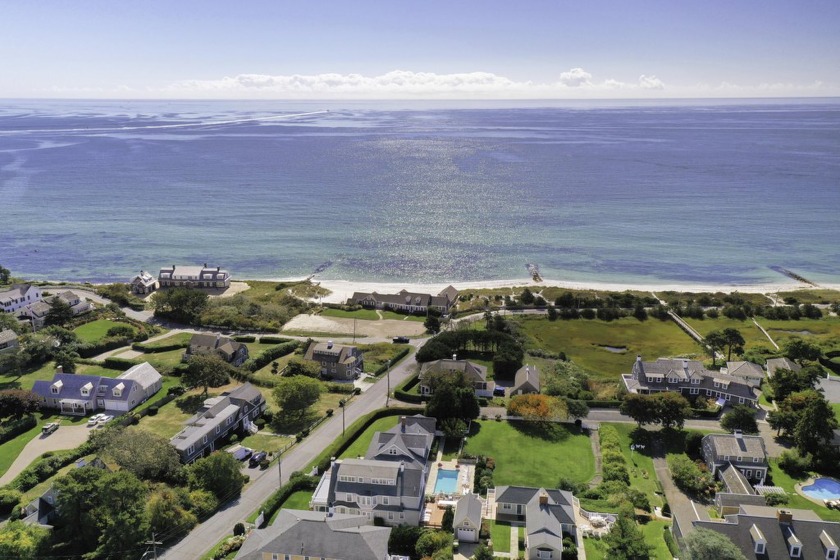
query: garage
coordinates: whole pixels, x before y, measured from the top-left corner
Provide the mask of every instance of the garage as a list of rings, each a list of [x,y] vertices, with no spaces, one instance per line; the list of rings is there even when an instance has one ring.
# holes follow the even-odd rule
[[[476,529],[472,528],[458,528],[457,535],[458,540],[464,542],[468,542],[472,543],[478,541],[476,531]]]

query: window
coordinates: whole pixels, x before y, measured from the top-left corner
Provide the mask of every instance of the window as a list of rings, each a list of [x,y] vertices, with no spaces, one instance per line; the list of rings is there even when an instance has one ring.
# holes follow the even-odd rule
[[[837,550],[833,549],[829,549],[831,550],[828,550],[826,556],[826,560],[836,560],[837,556]]]
[[[272,556],[272,560],[279,560],[279,555],[275,553],[273,553]]]
[[[699,385],[701,381],[702,380],[698,377],[695,377],[691,379],[691,384]]]
[[[550,560],[552,557],[552,551],[550,550],[544,550],[538,549],[537,553],[537,557],[542,560]]]
[[[220,426],[216,426],[215,431],[216,434],[219,434],[220,432]]]
[[[708,389],[706,391],[706,395],[709,396],[713,395],[712,394],[712,391]]]
[[[190,446],[187,451],[188,451],[188,454],[190,454],[194,453],[194,446]]]
[[[745,400],[744,397],[739,397],[739,404],[744,404]]]
[[[742,456],[738,456],[737,459],[738,463],[739,462],[743,461],[743,457]]]
[[[51,385],[51,390],[52,394],[59,394],[59,392],[60,388],[58,386],[54,385],[52,387]]]
[[[757,554],[763,554],[765,551],[765,544],[761,542],[757,542],[755,545],[755,549],[754,549]]]
[[[747,469],[744,472],[745,477],[749,479],[750,478],[752,477],[752,470]]]
[[[691,395],[695,395],[699,394],[699,389],[697,388],[692,387],[691,389],[690,387],[690,393]]]
[[[758,457],[753,457],[753,462],[756,463],[760,462],[760,458]]]
[[[790,556],[794,558],[799,558],[801,555],[801,546],[799,545],[792,545],[790,549]]]
[[[383,496],[382,499],[382,504],[385,505],[389,505],[389,497],[385,496]],[[391,516],[390,518],[392,518]]]
[[[204,435],[203,438],[203,443],[207,444],[208,439],[207,435]]]

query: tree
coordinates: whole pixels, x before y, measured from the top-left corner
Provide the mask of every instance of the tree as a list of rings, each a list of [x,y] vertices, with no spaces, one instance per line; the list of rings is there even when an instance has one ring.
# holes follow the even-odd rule
[[[513,396],[509,401],[507,410],[509,415],[514,416],[518,416],[530,421],[540,421],[544,422],[561,416],[566,417],[566,410],[560,410],[560,404],[557,399],[547,395],[535,394]]]
[[[463,420],[470,420],[478,417],[480,413],[480,407],[473,388],[467,381],[462,372],[449,372],[443,371],[430,373],[427,380],[432,391],[432,395],[426,406],[425,414],[436,418],[441,421],[448,418],[455,418]]]
[[[441,524],[441,530],[450,533],[453,531],[454,511],[451,506],[447,506],[443,514]]]
[[[732,328],[726,328],[721,332],[725,341],[727,350],[727,361],[731,361],[732,352],[735,351],[736,354],[741,354],[744,350],[745,340],[738,329]]]
[[[149,497],[146,508],[151,531],[157,535],[165,535],[170,538],[187,532],[199,522],[196,515],[185,508],[180,497],[172,488],[161,484]]]
[[[721,427],[730,432],[737,430],[749,434],[754,434],[758,433],[758,426],[755,417],[756,412],[754,408],[744,405],[736,405],[731,411],[725,414],[721,420]]]
[[[685,558],[688,560],[746,560],[740,549],[727,537],[721,533],[709,529],[697,528],[684,538],[684,546]]]
[[[31,391],[18,389],[0,390],[0,419],[11,417],[17,419],[36,412],[40,410],[41,404],[41,398],[36,394]]]
[[[76,361],[80,359],[79,355],[73,348],[61,348],[54,354],[54,360],[57,367],[61,367],[63,373],[75,373],[76,369]]]
[[[815,389],[818,381],[821,376],[821,372],[818,367],[806,366],[797,371],[783,368],[776,369],[772,377],[769,378],[769,383],[772,389],[777,404],[785,400],[790,394]]]
[[[155,316],[170,319],[177,322],[187,324],[200,324],[200,315],[208,308],[209,296],[203,291],[184,288],[173,288],[155,292],[151,299],[153,305],[155,309]]]
[[[485,544],[481,543],[475,548],[473,556],[473,560],[493,560],[494,556],[493,549]]]
[[[585,401],[565,398],[565,405],[568,418],[578,419],[587,417],[590,410]]]
[[[712,358],[712,367],[716,367],[716,357],[718,353],[722,353],[727,344],[725,337],[721,331],[710,331],[704,339],[704,343],[710,350],[710,354]]]
[[[635,521],[634,511],[631,504],[625,503],[621,508],[616,520],[608,534],[604,539],[608,546],[607,558],[614,560],[648,560],[653,548],[646,542],[642,533]]]
[[[388,546],[388,550],[392,555],[407,556],[414,560],[419,560],[416,550],[416,543],[425,530],[421,527],[405,525],[400,525],[392,528],[389,539]]]
[[[424,322],[424,326],[428,332],[432,334],[436,334],[440,332],[441,326],[439,318],[433,315],[429,315]]]
[[[232,368],[229,364],[225,362],[219,357],[213,354],[195,354],[190,357],[187,370],[182,374],[181,383],[186,386],[191,388],[198,387],[203,387],[206,396],[210,387],[218,387],[224,385],[229,382],[229,378]]]
[[[56,530],[59,541],[66,543],[71,551],[85,552],[91,549],[91,545],[98,542],[99,532],[96,508],[98,507],[97,484],[107,471],[92,467],[84,467],[72,470],[67,475],[57,479],[54,484],[56,495],[55,502],[57,515]]]
[[[497,378],[512,378],[515,374],[522,366],[524,355],[524,351],[521,345],[511,337],[500,344],[493,356],[493,362],[494,372]]]
[[[214,494],[222,503],[239,494],[244,485],[245,479],[240,471],[242,465],[229,453],[217,451],[204,458],[198,460],[186,468],[190,488],[206,490]]]
[[[706,469],[690,459],[685,455],[677,455],[675,454],[668,457],[667,462],[674,483],[681,489],[687,492],[699,495],[708,494],[714,490],[714,479]]]
[[[798,337],[793,337],[784,344],[784,354],[789,358],[800,362],[804,360],[815,361],[822,355],[822,350],[817,345]]]
[[[178,454],[168,439],[146,430],[134,427],[124,429],[117,429],[111,430],[102,449],[103,454],[112,459],[121,467],[133,473],[143,480],[178,482],[182,469]]]
[[[425,531],[418,539],[416,543],[415,550],[417,555],[422,558],[431,557],[438,551],[446,548],[452,544],[452,535],[439,531]]]
[[[96,550],[97,556],[124,555],[126,551],[136,547],[148,537],[149,524],[146,510],[147,486],[131,472],[122,470],[103,475],[97,485],[97,507],[95,508],[98,526],[100,530],[99,545]]]
[[[0,284],[9,284],[11,278],[11,274],[10,270],[0,265]]]
[[[520,301],[526,305],[530,305],[534,303],[535,299],[534,295],[529,288],[526,287],[520,295]]]
[[[655,422],[657,412],[655,403],[651,400],[649,395],[644,395],[631,393],[626,395],[619,408],[621,414],[630,417],[637,422],[638,426],[640,427],[646,424],[651,424]]]
[[[73,310],[69,303],[56,296],[52,298],[49,304],[49,309],[45,317],[44,322],[45,326],[55,325],[62,326],[71,321],[73,317]]]
[[[691,414],[691,410],[689,402],[680,393],[668,391],[658,393],[653,396],[656,406],[656,417],[663,428],[682,428],[687,417]]]
[[[319,381],[305,376],[282,377],[277,383],[272,393],[276,403],[282,409],[283,413],[295,419],[303,418],[311,406],[315,404],[320,397],[321,385]]]
[[[50,533],[48,529],[35,525],[25,524],[21,521],[12,521],[0,530],[0,558],[13,558],[26,560],[40,558],[49,552],[48,547]]]
[[[444,418],[439,424],[440,429],[447,438],[461,438],[467,433],[467,424],[461,418]]]
[[[793,433],[794,440],[800,453],[818,455],[826,449],[828,443],[832,441],[834,434],[834,430],[838,427],[838,423],[830,404],[821,394],[811,391],[812,396],[801,411]]]

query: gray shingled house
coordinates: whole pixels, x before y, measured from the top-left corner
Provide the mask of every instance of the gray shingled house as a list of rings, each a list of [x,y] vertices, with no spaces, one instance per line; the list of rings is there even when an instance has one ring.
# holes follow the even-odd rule
[[[453,528],[456,539],[461,542],[474,543],[478,543],[480,531],[482,515],[482,503],[478,495],[470,493],[460,497],[457,502],[454,514],[453,523]]]
[[[462,373],[473,388],[477,396],[486,397],[492,396],[496,382],[487,380],[487,368],[478,364],[473,363],[467,360],[458,360],[454,355],[452,359],[442,359],[422,364],[418,378],[420,394],[427,396],[433,394],[433,384],[431,380],[436,374],[445,373]]]
[[[496,488],[496,521],[525,522],[526,543],[526,558],[533,560],[560,559],[562,554],[564,536],[570,537],[579,547],[583,544],[577,542],[577,535],[574,508],[574,499],[571,493],[566,491],[514,486],[501,486]]]
[[[451,284],[436,296],[425,293],[415,293],[402,290],[396,294],[386,294],[355,292],[347,303],[353,305],[360,305],[367,308],[378,309],[387,309],[400,312],[417,314],[426,313],[431,309],[446,314],[457,301],[458,292]]]
[[[425,487],[429,470],[429,454],[435,435],[436,419],[419,415],[401,418],[397,426],[385,432],[376,432],[364,458],[335,460],[321,479],[310,503],[310,508],[316,511],[330,511],[331,507],[338,513],[364,515],[372,524],[377,517],[387,525],[393,526],[403,524],[416,525],[420,523],[425,502]]]
[[[189,288],[229,288],[231,280],[230,273],[220,267],[208,267],[206,263],[202,266],[178,265],[161,268],[159,272],[158,283],[160,288],[184,287]]]
[[[205,400],[201,409],[187,421],[185,427],[169,440],[178,452],[182,462],[188,464],[214,451],[227,436],[238,431],[255,431],[253,421],[263,413],[266,406],[266,402],[261,392],[248,382],[232,390],[216,397]]]
[[[540,374],[539,369],[535,366],[526,364],[515,373],[514,384],[511,389],[510,395],[534,394],[540,392]]]
[[[304,358],[316,362],[321,366],[321,376],[342,380],[353,380],[363,372],[364,364],[362,352],[355,346],[349,345],[335,344],[331,341],[316,343],[310,343]]]
[[[717,475],[719,470],[728,465],[732,465],[740,471],[746,479],[754,483],[763,484],[769,467],[764,442],[761,436],[744,435],[738,431],[733,434],[709,434],[703,437],[701,445],[701,451],[705,462],[713,475]]]
[[[184,354],[183,360],[187,362],[192,355],[201,354],[214,354],[229,363],[235,366],[239,366],[247,360],[249,355],[247,346],[230,338],[219,335],[207,334],[196,334],[191,337],[190,343]]]
[[[694,528],[702,528],[717,532],[729,538],[741,551],[748,560],[779,559],[824,560],[837,560],[840,553],[840,523],[824,521],[813,511],[797,509],[778,509],[771,507],[742,505],[736,514],[725,516],[725,523],[718,520],[706,521],[696,520],[692,522]]]
[[[0,353],[13,353],[19,346],[18,335],[10,329],[0,331]]]

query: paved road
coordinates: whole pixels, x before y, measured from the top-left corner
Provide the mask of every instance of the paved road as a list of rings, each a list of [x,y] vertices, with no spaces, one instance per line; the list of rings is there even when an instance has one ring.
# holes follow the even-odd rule
[[[237,522],[243,521],[263,503],[279,486],[277,468],[271,468],[265,471],[248,471],[252,478],[251,482],[238,499],[231,502],[215,515],[197,527],[179,542],[157,556],[162,559],[171,560],[195,560],[207,552],[224,536],[232,533],[233,527]],[[342,414],[337,414],[322,424],[301,444],[294,447],[282,456],[282,481],[287,482],[292,471],[302,471],[323,449],[331,444],[342,433]],[[388,380],[384,377],[355,399],[344,410],[346,426],[350,426],[355,420],[368,413],[384,407]],[[390,381],[391,390],[415,372],[414,351],[398,365],[391,370]],[[391,399],[391,406],[402,404]],[[417,341],[418,347],[426,341]]]
[[[94,429],[83,425],[72,425],[60,426],[58,430],[49,435],[39,434],[27,444],[6,472],[0,479],[0,486],[4,486],[10,482],[31,463],[45,452],[70,449],[74,449],[87,441],[90,431]]]

